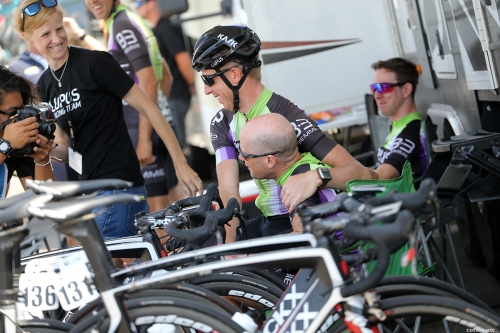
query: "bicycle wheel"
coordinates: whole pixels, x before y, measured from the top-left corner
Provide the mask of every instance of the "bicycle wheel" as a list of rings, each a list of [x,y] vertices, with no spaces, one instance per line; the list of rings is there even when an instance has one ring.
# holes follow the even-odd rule
[[[417,278],[410,276],[392,276],[388,277],[384,277],[378,284],[375,290],[381,297],[382,300],[390,297],[394,297],[408,295],[428,295],[449,297],[458,299],[479,307],[491,312],[495,313],[488,305],[474,295],[450,283],[436,279],[423,277]]]
[[[24,332],[31,333],[60,333],[69,332],[73,327],[73,325],[54,320],[40,319],[36,319],[24,320],[19,320],[18,324]]]
[[[231,317],[225,311],[212,307],[210,308],[192,301],[173,298],[165,299],[154,297],[135,299],[125,302],[128,314],[131,320],[136,326],[139,333],[156,332],[192,332],[193,330],[197,332],[215,332],[242,333],[247,331],[236,323],[237,317]],[[94,316],[87,319],[74,326],[70,333],[76,333],[107,332],[109,327],[109,318],[104,310]]]
[[[251,316],[259,326],[266,320],[268,315],[279,300],[283,292],[276,287],[260,279],[254,279],[246,276],[232,275],[215,274],[192,279],[188,283],[202,287],[215,293],[228,300],[243,312]]]
[[[222,298],[218,295],[201,287],[191,285],[184,283],[177,283],[175,284],[170,284],[163,287],[164,289],[144,290],[136,291],[126,295],[127,300],[152,297],[167,299],[174,297],[182,299],[188,299],[203,304],[208,307],[215,306],[226,311],[231,316],[239,310],[233,304]],[[94,315],[93,312],[102,310],[104,307],[100,298],[98,298],[77,311],[68,319],[68,322],[75,325],[89,317]]]
[[[498,332],[500,328],[500,318],[496,315],[483,309],[459,300],[436,296],[406,296],[392,298],[379,302],[379,308],[386,314],[387,318],[382,321],[380,321],[372,315],[367,316],[369,327],[377,326],[380,332],[405,332],[409,333],[414,332],[451,332],[455,333],[462,332]],[[328,333],[350,332],[342,321],[337,321],[333,326],[328,329]]]

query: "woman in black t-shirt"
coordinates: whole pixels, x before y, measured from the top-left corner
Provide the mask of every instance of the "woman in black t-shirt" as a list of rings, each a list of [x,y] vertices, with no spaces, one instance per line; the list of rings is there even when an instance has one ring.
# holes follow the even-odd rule
[[[59,145],[56,149],[63,161],[68,160],[71,167],[79,173],[82,180],[111,178],[117,178],[133,182],[135,186],[125,192],[146,195],[143,178],[140,172],[139,162],[126,128],[123,116],[122,99],[131,105],[149,120],[171,154],[179,181],[188,195],[192,195],[203,190],[200,178],[188,165],[186,160],[171,128],[156,105],[143,92],[107,52],[93,51],[68,46],[68,38],[63,26],[63,13],[56,0],[29,0],[22,3],[15,15],[15,27],[29,43],[33,43],[49,63],[49,69],[43,73],[36,86],[43,100],[49,103],[57,120],[56,141]],[[136,234],[137,230],[133,224],[135,212],[147,211],[147,204],[143,202],[139,204],[121,204],[108,208],[106,212],[97,217],[98,225],[106,239]],[[118,191],[108,191],[100,195],[109,195]]]

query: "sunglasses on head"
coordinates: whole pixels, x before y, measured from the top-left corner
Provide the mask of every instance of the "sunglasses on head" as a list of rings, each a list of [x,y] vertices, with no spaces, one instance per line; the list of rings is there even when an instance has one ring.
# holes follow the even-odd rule
[[[241,151],[240,147],[237,148],[239,154],[246,160],[254,158],[263,157],[270,155],[276,155],[281,153],[284,151],[280,150],[268,153],[260,154],[254,155],[256,154],[247,154]]]
[[[370,89],[374,95],[376,91],[380,93],[381,94],[392,92],[394,89],[394,87],[401,86],[402,86],[408,82],[399,82],[395,83],[375,83],[370,85]]]
[[[21,29],[24,33],[24,14],[28,15],[29,16],[33,16],[39,13],[41,9],[40,3],[41,4],[47,8],[55,7],[58,3],[57,0],[40,0],[38,1],[30,4],[23,9],[21,13],[22,19],[22,24]]]
[[[144,4],[148,2],[148,0],[136,0],[136,8],[138,8],[142,6]]]
[[[215,73],[210,75],[201,75],[201,78],[204,84],[208,86],[212,86],[215,83],[214,78],[221,75],[226,72],[227,72],[231,69],[239,66],[239,64],[232,67],[230,67]]]

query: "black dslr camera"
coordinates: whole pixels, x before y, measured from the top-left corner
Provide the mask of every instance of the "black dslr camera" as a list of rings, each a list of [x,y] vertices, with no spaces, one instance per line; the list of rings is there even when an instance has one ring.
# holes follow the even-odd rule
[[[13,121],[20,121],[26,119],[30,117],[36,117],[39,126],[38,130],[41,135],[51,140],[55,139],[54,133],[56,128],[55,121],[53,118],[51,110],[49,105],[44,103],[43,104],[40,109],[36,107],[32,106],[25,106],[17,111],[17,116]],[[35,153],[33,148],[37,146],[35,142],[27,144],[25,147],[13,151],[12,156],[21,157],[25,155],[30,155]]]

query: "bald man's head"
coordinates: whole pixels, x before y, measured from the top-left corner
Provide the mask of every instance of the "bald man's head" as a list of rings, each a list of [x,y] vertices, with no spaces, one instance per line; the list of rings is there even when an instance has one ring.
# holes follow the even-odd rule
[[[290,122],[282,115],[274,113],[270,113],[256,117],[248,121],[243,127],[240,133],[240,145],[243,152],[254,154],[259,154],[281,150],[283,152],[275,156],[282,161],[286,162],[293,159],[298,150],[297,145],[297,141],[295,131]]]

